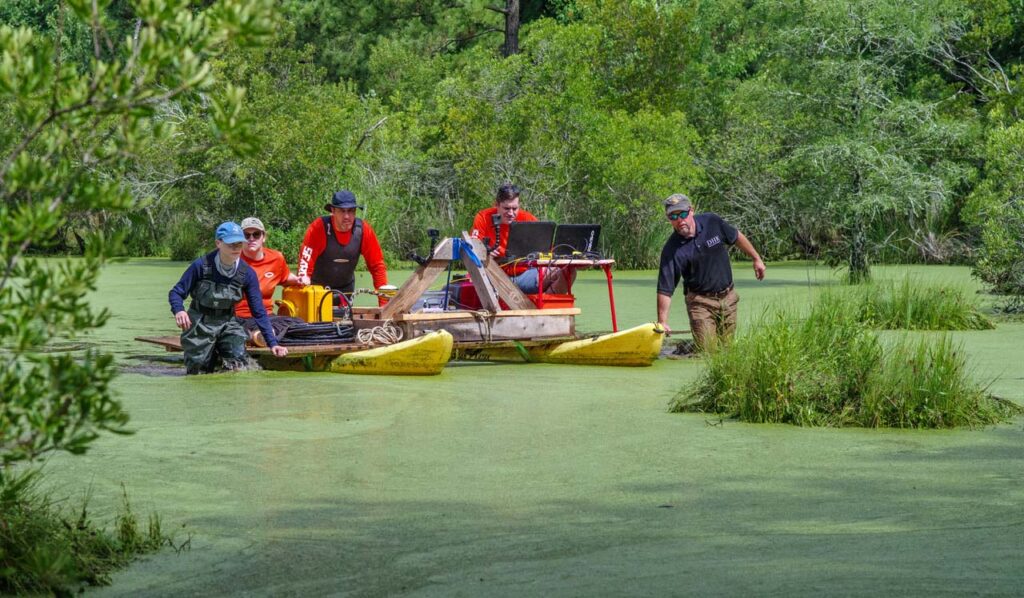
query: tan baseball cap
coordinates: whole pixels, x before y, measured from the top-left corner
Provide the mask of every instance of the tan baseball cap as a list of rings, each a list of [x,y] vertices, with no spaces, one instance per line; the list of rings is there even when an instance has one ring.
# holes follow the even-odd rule
[[[241,228],[244,230],[254,228],[266,232],[264,225],[260,219],[254,217],[250,217],[245,219],[241,223]]]
[[[667,215],[678,211],[690,211],[692,207],[690,199],[684,194],[673,194],[664,200],[663,204]]]

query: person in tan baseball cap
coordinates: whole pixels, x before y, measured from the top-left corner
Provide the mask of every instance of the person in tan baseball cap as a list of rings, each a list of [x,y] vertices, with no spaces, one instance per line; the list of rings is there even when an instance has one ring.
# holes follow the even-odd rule
[[[292,286],[301,284],[298,277],[291,272],[282,253],[265,246],[267,234],[266,228],[261,220],[255,217],[247,217],[240,224],[245,239],[241,257],[257,274],[264,308],[268,314],[272,314],[274,289],[279,285]],[[243,298],[235,307],[236,316],[243,319],[253,318],[247,299]]]
[[[666,217],[673,229],[673,233],[666,242],[661,253],[657,293],[657,320],[667,330],[673,292],[682,278],[691,333],[698,349],[705,349],[722,338],[729,338],[735,331],[738,297],[734,289],[728,249],[734,245],[752,259],[755,276],[760,281],[764,277],[766,266],[750,241],[731,224],[712,211],[695,215],[690,197],[680,193],[669,196],[663,202]]]

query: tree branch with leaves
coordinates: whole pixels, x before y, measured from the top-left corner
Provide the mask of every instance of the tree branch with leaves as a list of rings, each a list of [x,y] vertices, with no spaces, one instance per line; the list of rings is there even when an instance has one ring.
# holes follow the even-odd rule
[[[174,123],[159,118],[162,107],[173,101],[206,111],[211,126],[221,141],[246,152],[254,147],[241,114],[244,89],[217,85],[210,63],[230,44],[256,44],[268,38],[274,29],[273,0],[219,0],[198,11],[190,0],[136,0],[131,6],[135,14],[134,32],[119,45],[112,41],[106,11],[112,0],[65,0],[60,4],[57,30],[48,34],[28,28],[0,27],[0,179],[0,268],[0,397],[0,486],[9,479],[15,465],[55,451],[82,453],[101,432],[127,433],[128,416],[109,388],[117,370],[112,357],[96,349],[60,352],[60,343],[101,327],[110,319],[110,312],[89,307],[85,296],[94,289],[101,269],[116,253],[120,240],[93,233],[84,240],[85,254],[81,259],[39,259],[32,254],[53,247],[55,234],[71,215],[126,210],[136,201],[124,180],[141,151],[173,134]],[[86,26],[92,35],[93,57],[86,69],[66,59],[62,47],[62,28],[74,20]]]

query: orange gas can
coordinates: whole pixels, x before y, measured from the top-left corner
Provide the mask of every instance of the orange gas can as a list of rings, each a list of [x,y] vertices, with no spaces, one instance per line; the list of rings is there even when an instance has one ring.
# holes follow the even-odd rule
[[[331,322],[333,318],[333,301],[330,290],[323,286],[317,285],[309,285],[304,287],[294,286],[284,287],[281,301],[278,302],[278,315],[296,317],[308,322]]]

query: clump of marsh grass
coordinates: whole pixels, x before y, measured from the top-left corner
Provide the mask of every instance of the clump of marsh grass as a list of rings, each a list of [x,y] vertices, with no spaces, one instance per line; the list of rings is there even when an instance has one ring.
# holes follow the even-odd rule
[[[840,294],[849,304],[849,308],[855,312],[859,320],[874,328],[883,329],[928,330],[981,330],[995,328],[993,322],[970,302],[961,288],[923,284],[906,277],[901,284],[891,283],[873,283],[860,286],[854,289],[834,290],[830,292]]]
[[[923,428],[989,425],[1004,420],[1019,408],[991,397],[969,378],[962,352],[947,338],[896,343],[886,348],[850,308],[844,296],[829,293],[818,300],[805,320],[795,323],[783,314],[770,315],[756,330],[708,354],[706,371],[693,388],[681,391],[670,404],[670,411],[710,412],[750,422],[794,424],[804,426],[849,426]]]
[[[6,477],[0,487],[0,594],[67,595],[85,585],[107,585],[110,573],[125,566],[139,555],[153,552],[165,545],[172,545],[170,538],[162,532],[159,518],[151,514],[146,531],[141,530],[123,489],[123,504],[115,523],[116,530],[113,534],[96,526],[89,517],[86,500],[80,508],[73,511],[59,504],[38,488],[38,471],[30,471],[17,476]]]

